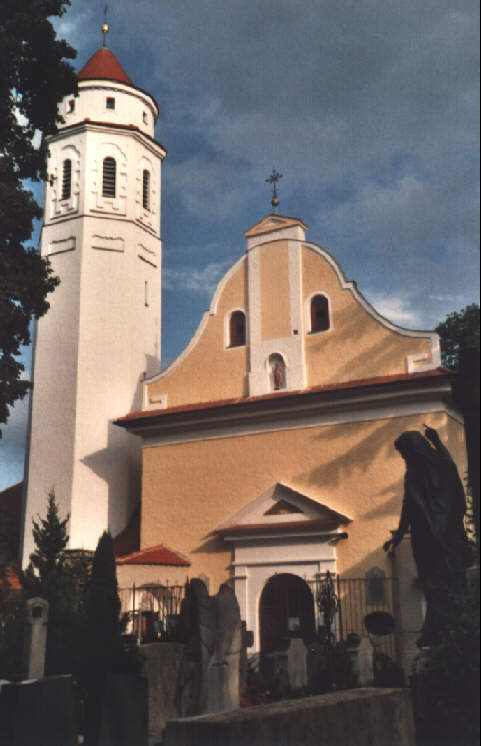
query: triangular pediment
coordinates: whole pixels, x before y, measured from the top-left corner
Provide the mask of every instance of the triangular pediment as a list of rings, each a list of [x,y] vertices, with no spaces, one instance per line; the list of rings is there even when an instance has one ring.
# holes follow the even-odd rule
[[[247,503],[217,527],[217,531],[224,532],[235,527],[253,526],[266,528],[284,523],[291,525],[316,522],[324,522],[330,527],[350,522],[349,518],[314,499],[282,483],[276,483]]]
[[[300,227],[303,231],[307,231],[307,227],[300,219],[271,214],[264,218],[245,232],[245,237],[248,238],[293,227]]]
[[[303,513],[302,509],[283,499],[280,499],[270,508],[263,515],[273,515],[292,514]]]

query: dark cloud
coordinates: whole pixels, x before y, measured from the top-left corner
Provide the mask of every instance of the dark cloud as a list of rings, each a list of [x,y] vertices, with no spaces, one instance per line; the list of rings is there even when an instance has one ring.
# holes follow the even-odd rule
[[[478,299],[478,256],[479,6],[474,0],[233,0],[120,0],[111,4],[109,44],[136,84],[152,92],[161,106],[157,136],[170,150],[164,168],[163,215],[166,279],[168,283],[163,312],[163,352],[171,359],[184,347],[208,304],[201,284],[211,287],[219,267],[236,260],[244,247],[243,231],[270,210],[269,190],[264,180],[274,165],[285,175],[280,185],[281,211],[301,217],[310,226],[309,239],[330,249],[359,287],[400,320],[427,329],[451,311]],[[74,2],[57,28],[78,50],[79,67],[101,44],[101,8],[96,0]]]

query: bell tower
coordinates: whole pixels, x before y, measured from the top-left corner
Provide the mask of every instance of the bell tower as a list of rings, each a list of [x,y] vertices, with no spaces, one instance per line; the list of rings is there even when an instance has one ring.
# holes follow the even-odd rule
[[[36,325],[29,448],[27,457],[23,560],[25,565],[32,550],[32,519],[45,514],[48,491],[54,490],[61,517],[71,514],[68,526],[70,548],[94,549],[102,530],[109,529],[115,536],[126,524],[139,496],[140,456],[136,438],[113,426],[112,421],[125,412],[140,407],[141,380],[160,371],[160,322],[161,254],[160,223],[161,163],[167,152],[153,137],[159,109],[152,96],[135,86],[105,42],[107,28],[104,24],[104,44],[78,73],[78,95],[62,100],[59,111],[64,121],[56,134],[48,139],[47,180],[44,191],[44,220],[41,236],[41,253],[49,259],[61,282],[49,298],[52,307]]]

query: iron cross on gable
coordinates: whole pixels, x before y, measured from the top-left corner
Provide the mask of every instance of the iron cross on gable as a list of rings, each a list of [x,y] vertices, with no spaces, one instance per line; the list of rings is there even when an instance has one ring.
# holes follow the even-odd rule
[[[274,167],[271,174],[265,181],[268,183],[272,183],[273,191],[271,203],[274,209],[274,213],[277,214],[277,210],[279,202],[277,191],[277,182],[284,176],[278,172]]]

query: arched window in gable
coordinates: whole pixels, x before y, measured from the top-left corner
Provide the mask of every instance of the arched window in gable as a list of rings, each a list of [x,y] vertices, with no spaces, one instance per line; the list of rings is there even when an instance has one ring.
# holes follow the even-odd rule
[[[229,321],[229,347],[233,347],[244,346],[246,343],[246,317],[243,311],[238,310],[232,312]]]
[[[63,161],[62,172],[62,182],[61,199],[64,200],[71,198],[71,186],[72,166],[72,161],[68,158]]]
[[[143,208],[148,211],[150,210],[150,171],[144,168],[142,176],[142,200]]]
[[[103,171],[102,192],[102,196],[105,197],[116,198],[116,162],[114,158],[110,157],[106,157],[103,161]]]
[[[316,294],[311,298],[310,305],[310,332],[312,333],[326,331],[330,329],[329,304],[328,298],[322,294]]]
[[[286,388],[286,366],[283,357],[278,353],[274,353],[269,356],[269,364],[268,368],[269,372],[269,381],[271,390],[278,390]]]

